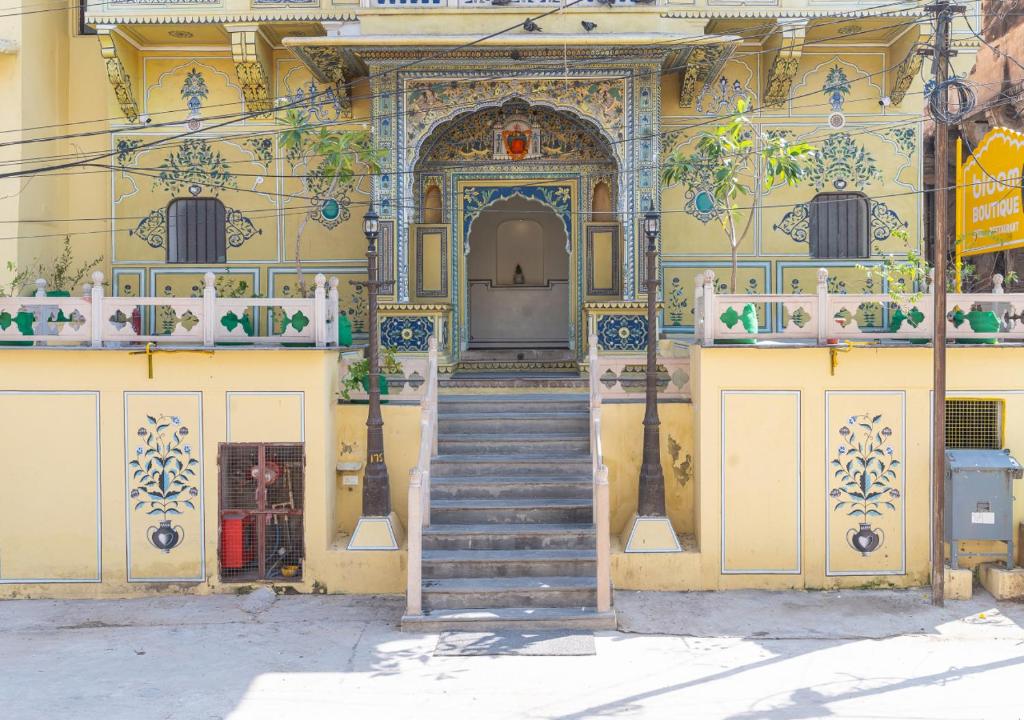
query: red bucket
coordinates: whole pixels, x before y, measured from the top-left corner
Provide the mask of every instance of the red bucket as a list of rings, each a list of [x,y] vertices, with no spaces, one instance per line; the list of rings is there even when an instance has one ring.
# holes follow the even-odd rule
[[[225,513],[221,519],[221,567],[229,569],[238,569],[244,566],[244,526],[246,513]]]

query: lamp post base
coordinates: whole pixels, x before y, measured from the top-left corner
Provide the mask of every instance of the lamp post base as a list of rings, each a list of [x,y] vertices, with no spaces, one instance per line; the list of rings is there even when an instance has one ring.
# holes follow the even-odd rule
[[[671,553],[682,552],[682,548],[670,521],[666,516],[644,516],[634,515],[627,527],[628,534],[624,549],[625,553]]]
[[[347,550],[399,550],[404,538],[404,530],[396,514],[392,512],[387,516],[364,516],[360,518],[347,546]]]

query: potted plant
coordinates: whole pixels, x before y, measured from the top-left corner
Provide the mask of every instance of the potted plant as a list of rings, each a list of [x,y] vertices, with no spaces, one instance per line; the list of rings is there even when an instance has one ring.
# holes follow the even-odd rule
[[[369,359],[365,357],[348,366],[348,373],[342,381],[341,394],[346,401],[351,401],[350,392],[361,388],[365,392],[369,392]],[[398,362],[395,352],[392,348],[382,347],[380,351],[381,366],[380,371],[380,391],[383,396],[389,393],[388,375],[396,375],[402,373],[402,365]],[[357,400],[351,402],[364,403],[367,401]]]
[[[34,272],[31,267],[25,272],[47,279],[46,292],[47,297],[69,297],[74,290],[79,287],[88,274],[104,260],[102,255],[86,261],[76,267],[70,240],[70,236],[65,236],[61,253],[49,264],[36,264]]]

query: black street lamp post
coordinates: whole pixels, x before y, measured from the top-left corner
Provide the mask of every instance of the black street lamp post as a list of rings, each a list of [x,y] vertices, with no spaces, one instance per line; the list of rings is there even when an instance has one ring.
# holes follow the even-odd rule
[[[369,374],[367,430],[367,457],[364,478],[362,515],[366,517],[381,517],[390,515],[391,509],[388,471],[384,459],[383,424],[380,401],[380,384],[378,315],[378,293],[381,283],[377,276],[378,269],[376,240],[379,234],[379,218],[371,204],[363,219],[363,227],[367,242],[367,256],[368,322],[369,328],[367,353]]]
[[[657,291],[659,284],[657,273],[657,247],[656,243],[660,228],[660,215],[655,212],[649,212],[644,215],[643,228],[647,240],[646,259],[647,325],[646,387],[642,464],[639,475],[638,516],[665,516],[665,501],[664,478],[660,454],[660,423],[657,405],[657,361],[656,356],[657,336]]]

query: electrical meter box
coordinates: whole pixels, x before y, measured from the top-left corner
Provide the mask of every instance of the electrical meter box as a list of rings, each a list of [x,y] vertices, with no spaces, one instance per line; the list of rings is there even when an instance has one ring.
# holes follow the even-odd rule
[[[958,568],[958,555],[1005,557],[1007,569],[1013,568],[1013,481],[1024,476],[1024,468],[1005,450],[983,450],[965,449],[946,451],[945,502],[945,540],[950,543],[952,568]],[[1007,543],[1007,553],[960,553],[958,543],[966,540],[998,541]]]

